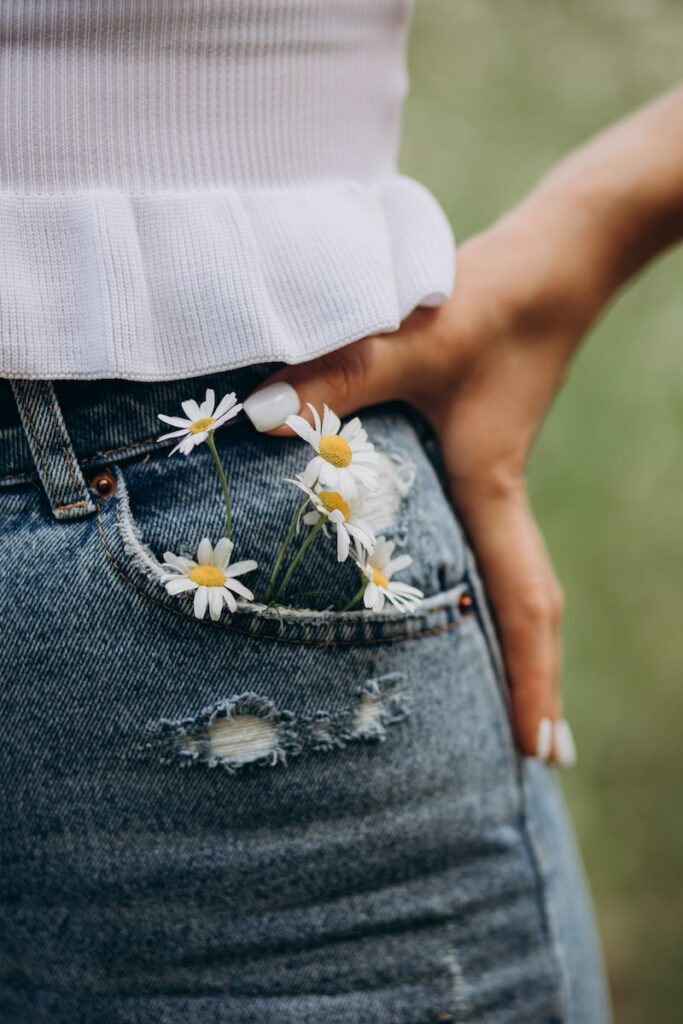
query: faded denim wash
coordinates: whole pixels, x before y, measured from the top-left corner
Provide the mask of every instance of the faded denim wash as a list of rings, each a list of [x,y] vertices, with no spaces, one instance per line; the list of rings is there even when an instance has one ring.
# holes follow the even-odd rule
[[[0,382],[0,590],[4,629],[0,655],[0,843],[0,1020],[5,1024],[515,1024],[603,1024],[608,1018],[600,955],[581,868],[553,770],[516,755],[501,657],[473,557],[441,486],[435,444],[424,423],[402,405],[375,407],[363,416],[372,441],[416,468],[416,481],[401,508],[395,533],[415,559],[404,579],[424,589],[426,601],[415,613],[334,611],[358,586],[351,566],[335,569],[325,545],[317,542],[292,588],[312,610],[290,614],[241,611],[216,623],[193,618],[191,602],[169,597],[159,583],[159,559],[166,549],[194,548],[204,533],[216,540],[223,530],[223,503],[207,446],[186,458],[156,444],[157,412],[177,413],[181,399],[234,390],[242,397],[274,367],[262,366],[193,380],[152,385],[117,382]],[[280,483],[307,459],[300,442],[259,436],[242,415],[215,435],[232,484],[236,558],[256,558],[266,572],[298,497]],[[105,466],[116,478],[116,493],[103,498],[89,484]]]

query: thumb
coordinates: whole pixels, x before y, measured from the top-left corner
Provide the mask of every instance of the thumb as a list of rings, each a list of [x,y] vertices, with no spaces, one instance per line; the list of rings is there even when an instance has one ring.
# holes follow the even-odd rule
[[[342,418],[365,406],[402,397],[404,372],[408,353],[404,338],[396,334],[367,337],[303,364],[285,367],[271,376],[244,400],[243,408],[256,430],[278,436],[290,436],[294,433],[285,423],[287,416],[301,412],[310,422],[309,403],[320,411],[325,403]]]

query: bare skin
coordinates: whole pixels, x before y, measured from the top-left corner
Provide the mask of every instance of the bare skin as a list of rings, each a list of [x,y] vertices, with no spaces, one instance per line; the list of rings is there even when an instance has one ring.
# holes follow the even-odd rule
[[[295,387],[302,401],[321,407],[325,402],[343,417],[373,403],[397,399],[411,403],[430,421],[438,436],[448,475],[452,500],[475,548],[499,631],[511,689],[518,743],[523,754],[536,755],[541,719],[560,719],[561,626],[564,596],[530,506],[525,475],[532,444],[545,415],[566,376],[575,352],[596,318],[623,284],[659,253],[683,237],[683,88],[677,88],[604,132],[560,163],[521,204],[490,228],[465,243],[459,249],[457,282],[451,298],[438,309],[416,309],[394,333],[369,337],[305,364],[280,370],[260,387],[284,379]],[[269,433],[285,436],[293,432],[282,426]],[[550,747],[549,760],[557,759],[557,744]]]

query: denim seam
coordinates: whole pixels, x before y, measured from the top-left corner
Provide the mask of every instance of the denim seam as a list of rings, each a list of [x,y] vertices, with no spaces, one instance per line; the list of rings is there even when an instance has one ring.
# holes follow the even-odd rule
[[[228,623],[215,622],[211,620],[201,620],[202,625],[225,630],[249,637],[256,640],[271,640],[282,643],[329,647],[340,646],[353,646],[376,645],[420,639],[455,629],[462,625],[464,619],[457,619],[440,626],[413,633],[389,637],[380,636],[370,639],[331,640],[297,638],[257,633],[252,630],[241,629]],[[116,572],[125,583],[146,600],[181,619],[195,621],[181,611],[174,608],[143,590],[129,577],[108,546],[104,530],[100,503],[97,503],[97,513],[98,531],[104,551]]]
[[[555,914],[548,893],[546,878],[545,861],[540,843],[536,841],[528,813],[528,789],[524,778],[520,777],[520,786],[522,797],[522,811],[524,823],[524,836],[538,879],[538,888],[542,896],[542,906],[545,926],[551,950],[559,971],[558,986],[558,1011],[560,1020],[569,1022],[568,999],[568,981],[565,956],[555,924]]]
[[[555,998],[556,1015],[552,1024],[568,1021],[566,989],[566,974],[564,963],[552,924],[547,882],[540,855],[533,836],[527,808],[527,797],[522,758],[517,754],[515,758],[516,787],[519,800],[518,829],[528,855],[530,865],[534,875],[536,899],[543,931],[548,941],[551,958],[555,965],[557,990]],[[486,605],[481,609],[485,598],[474,556],[470,555],[468,569],[469,582],[475,594],[475,604],[493,672],[498,682],[501,699],[506,705],[511,727],[513,726],[509,696],[511,691],[496,631]]]
[[[115,454],[128,451],[135,452],[138,447],[156,442],[156,438],[152,437],[136,441],[118,447],[109,449],[87,456],[80,460],[81,465],[88,464]],[[30,470],[13,471],[0,475],[0,484],[8,480],[13,482],[20,479],[35,479],[38,475],[35,469]]]
[[[81,461],[88,462],[94,461],[100,458],[105,458],[110,455],[116,454],[120,452],[135,449],[141,445],[145,445],[157,441],[156,436],[130,442],[126,444],[115,448],[107,449],[103,451],[87,457]]]
[[[16,472],[11,471],[0,476],[0,483],[9,480],[13,481],[18,479],[29,478],[35,479],[38,475],[37,470],[31,470]]]
[[[76,501],[69,503],[61,505],[55,506],[55,511],[67,511],[69,509],[88,505],[85,499],[81,499]]]

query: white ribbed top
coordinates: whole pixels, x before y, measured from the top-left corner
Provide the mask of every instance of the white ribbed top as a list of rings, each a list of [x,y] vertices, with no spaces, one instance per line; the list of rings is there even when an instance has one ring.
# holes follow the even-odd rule
[[[427,189],[396,171],[401,108],[407,85],[404,50],[411,0],[2,0],[0,7],[0,372],[1,376],[169,379],[268,360],[302,361],[367,334],[394,329],[414,306],[442,302],[453,285],[454,243],[445,215]]]

